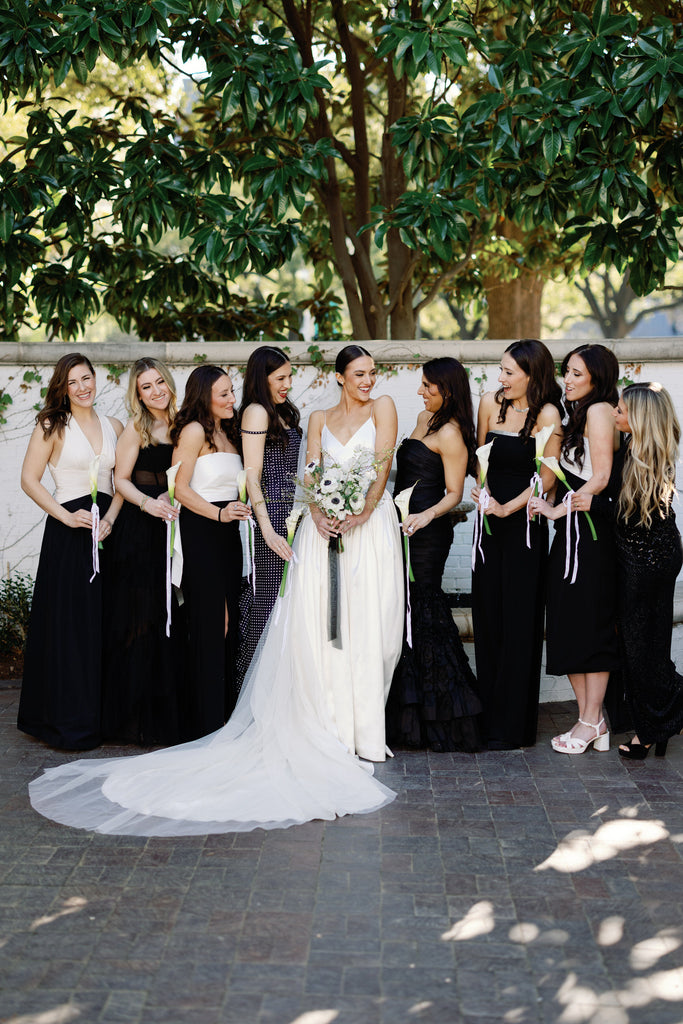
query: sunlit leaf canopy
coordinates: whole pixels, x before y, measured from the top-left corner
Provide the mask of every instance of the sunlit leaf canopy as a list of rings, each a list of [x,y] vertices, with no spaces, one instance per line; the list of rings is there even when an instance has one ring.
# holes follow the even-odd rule
[[[398,1],[395,5],[347,2],[272,2],[133,0],[14,0],[0,9],[0,87],[8,114],[21,115],[26,130],[5,138],[0,157],[0,331],[13,339],[24,324],[44,326],[51,337],[72,338],[103,308],[142,338],[278,337],[297,321],[287,297],[250,303],[229,283],[243,274],[263,275],[278,267],[299,247],[316,277],[309,304],[323,315],[342,290],[355,338],[413,338],[419,311],[445,288],[468,295],[482,286],[483,274],[515,275],[524,266],[630,268],[630,284],[639,295],[661,286],[667,266],[679,256],[675,231],[683,209],[683,44],[679,4],[651,2],[645,13],[626,3]],[[178,105],[136,84],[134,72],[144,62],[167,76],[183,65],[202,68]],[[88,90],[107,62],[119,70],[106,110],[68,102],[75,89]],[[500,225],[513,222],[526,241],[509,246]]]

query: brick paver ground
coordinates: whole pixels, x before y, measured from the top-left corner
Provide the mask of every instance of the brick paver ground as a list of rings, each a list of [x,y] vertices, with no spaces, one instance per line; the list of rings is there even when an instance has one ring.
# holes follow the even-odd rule
[[[65,758],[15,731],[17,688],[0,689],[0,1019],[7,1024],[229,1024],[525,1024],[560,1021],[574,1024],[680,1024],[683,1020],[683,739],[673,740],[667,759],[623,764],[615,752],[569,757],[552,752],[547,738],[571,724],[571,705],[542,705],[539,743],[534,749],[477,755],[400,754],[377,770],[380,778],[399,792],[398,800],[378,814],[269,832],[174,839],[106,837],[57,826],[32,812],[26,785],[44,767]]]

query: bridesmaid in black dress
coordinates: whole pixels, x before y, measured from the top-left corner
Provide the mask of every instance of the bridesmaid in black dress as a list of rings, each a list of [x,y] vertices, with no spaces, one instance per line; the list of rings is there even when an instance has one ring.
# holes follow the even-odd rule
[[[167,522],[177,519],[178,511],[168,500],[166,471],[170,468],[173,449],[169,433],[177,412],[175,384],[167,366],[154,358],[142,358],[130,370],[126,404],[131,417],[116,447],[115,488],[125,499],[112,540],[110,556],[111,583],[106,600],[103,678],[102,735],[106,739],[149,745],[178,743],[184,736],[185,709],[180,693],[185,677],[183,623],[175,595],[172,590],[172,626],[167,637],[166,576]]]
[[[288,397],[292,384],[292,367],[287,355],[276,346],[263,346],[253,351],[247,363],[240,414],[244,466],[247,470],[247,488],[254,515],[254,577],[243,582],[240,604],[240,644],[237,662],[237,684],[240,688],[278,594],[285,562],[291,558],[292,552],[287,540],[286,519],[292,509],[301,435],[299,412]]]
[[[234,412],[235,398],[231,379],[221,367],[205,364],[194,369],[188,379],[183,402],[171,431],[175,446],[172,463],[178,466],[175,493],[181,505],[177,549],[182,548],[182,570],[180,577],[188,626],[188,660],[190,687],[187,727],[190,740],[219,729],[229,718],[236,702],[235,667],[239,629],[239,597],[242,574],[242,548],[238,523],[250,518],[250,509],[238,499],[237,477],[242,467],[239,451],[239,428]],[[178,580],[178,554],[174,554],[174,580]]]
[[[674,587],[682,565],[681,539],[672,505],[676,495],[675,476],[679,452],[680,427],[669,393],[657,383],[637,383],[625,388],[615,411],[616,427],[630,436],[624,460],[621,489],[617,505],[616,536],[618,567],[618,623],[626,699],[636,731],[632,741],[619,747],[621,757],[643,760],[654,743],[656,756],[664,756],[669,738],[683,729],[683,677],[677,672],[671,656]]]
[[[478,444],[491,443],[486,485],[486,514],[491,532],[482,531],[481,552],[477,549],[472,585],[472,607],[478,687],[483,706],[482,724],[484,739],[489,749],[512,749],[535,744],[543,639],[544,602],[548,545],[547,521],[542,516],[530,523],[526,506],[532,494],[531,480],[535,470],[536,434],[546,428],[545,456],[559,456],[561,437],[561,390],[555,379],[554,363],[548,348],[537,340],[522,340],[509,346],[501,358],[500,390],[483,395],[478,412]],[[541,491],[550,491],[555,479],[550,469],[541,467]],[[478,486],[471,491],[477,503],[484,491]]]
[[[609,750],[609,732],[603,716],[603,704],[610,674],[619,668],[616,628],[616,560],[612,524],[597,507],[590,513],[597,536],[594,541],[586,516],[581,512],[567,520],[566,487],[560,482],[554,507],[541,497],[531,499],[530,509],[557,522],[549,559],[546,632],[547,671],[554,675],[568,675],[578,703],[578,721],[571,731],[552,738],[553,749],[568,754],[582,754],[592,742],[597,750]],[[568,354],[561,365],[565,386],[565,402],[569,414],[562,445],[560,464],[570,487],[577,493],[572,502],[603,492],[609,483],[618,437],[614,422],[614,407],[618,400],[617,383],[619,368],[615,355],[603,345],[582,345]],[[580,538],[576,546],[577,526]]]
[[[476,751],[482,747],[476,720],[482,706],[475,692],[476,683],[440,582],[453,538],[453,527],[449,514],[462,498],[465,476],[476,468],[472,402],[467,375],[459,361],[446,357],[426,362],[419,391],[425,406],[410,437],[402,442],[397,453],[397,473],[393,495],[414,486],[403,530],[409,537],[410,562],[416,581],[409,584],[412,610],[412,648],[405,639],[401,659],[395,671],[387,706],[387,740],[390,745],[439,751]]]

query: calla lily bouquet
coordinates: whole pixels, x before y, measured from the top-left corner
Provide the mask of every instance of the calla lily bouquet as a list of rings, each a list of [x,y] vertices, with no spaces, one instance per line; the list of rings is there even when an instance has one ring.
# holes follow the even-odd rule
[[[535,443],[535,461],[536,471],[531,481],[532,487],[532,497],[537,497],[542,493],[541,466],[544,460],[543,458],[545,447],[554,430],[554,426],[551,424],[541,428],[534,437]],[[535,514],[530,518],[535,521]]]
[[[247,522],[247,578],[251,577],[253,594],[255,594],[256,590],[255,577],[255,546],[253,521],[250,518]],[[248,471],[250,466],[239,471],[236,477],[239,499],[245,505],[248,497],[247,485]]]
[[[292,545],[298,523],[306,508],[304,504],[297,504],[292,509],[286,519],[287,541],[290,546]],[[278,597],[284,596],[287,577],[290,561],[285,561]]]
[[[568,483],[565,475],[556,457],[541,458],[541,462],[550,469],[559,480],[564,484],[567,489],[567,493],[571,494],[575,493]],[[593,540],[597,540],[597,534],[591,517],[588,511],[584,511],[590,530],[591,534]]]
[[[402,523],[404,523],[409,513],[409,504],[412,493],[418,481],[412,487],[402,490],[399,494],[394,497],[394,502],[399,511]],[[405,533],[403,534],[405,557],[409,582],[415,582],[415,578],[413,572],[410,562],[409,539]]]
[[[481,488],[484,488],[487,475],[491,449],[493,445],[495,438],[493,440],[484,445],[477,448],[476,453],[479,465],[479,480]],[[487,515],[483,517],[483,523],[486,533],[490,536],[491,530]]]

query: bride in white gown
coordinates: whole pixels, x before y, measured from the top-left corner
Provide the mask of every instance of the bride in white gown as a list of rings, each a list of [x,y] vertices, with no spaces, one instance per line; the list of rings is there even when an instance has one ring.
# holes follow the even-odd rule
[[[287,593],[274,612],[246,678],[231,720],[215,733],[187,744],[132,757],[79,760],[50,769],[29,785],[32,807],[57,822],[106,833],[150,836],[204,834],[281,827],[310,820],[378,810],[396,795],[373,777],[371,764],[358,758],[385,759],[384,703],[401,647],[403,624],[403,584],[399,527],[391,499],[383,493],[391,461],[390,457],[367,493],[364,511],[340,524],[327,518],[316,508],[305,514],[293,546],[298,560],[290,566]],[[390,398],[371,399],[376,374],[371,356],[358,346],[348,346],[337,356],[336,375],[343,392],[336,408],[310,416],[307,461],[321,457],[343,465],[360,448],[384,454],[396,444],[396,411]],[[340,555],[340,649],[328,641],[328,538],[342,532],[345,551]]]

